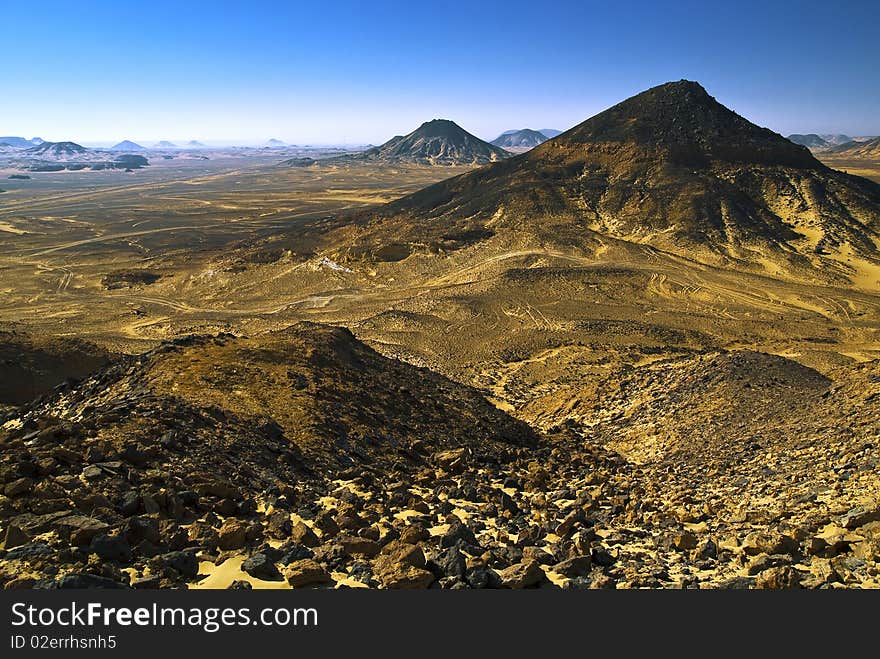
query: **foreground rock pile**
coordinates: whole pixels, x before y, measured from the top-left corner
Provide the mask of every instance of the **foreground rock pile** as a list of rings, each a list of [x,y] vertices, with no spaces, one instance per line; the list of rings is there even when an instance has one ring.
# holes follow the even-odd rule
[[[880,365],[870,362],[828,378],[783,359],[755,353],[707,355],[635,371],[594,412],[592,426],[572,418],[541,436],[491,407],[477,393],[426,372],[376,355],[343,330],[303,325],[264,341],[226,337],[183,340],[113,366],[11,416],[2,428],[0,585],[5,588],[359,587],[380,588],[880,588],[880,491],[877,444]],[[694,408],[704,395],[711,398],[710,414]],[[797,402],[796,412],[783,413],[784,400]],[[737,376],[755,371],[751,379],[749,387]],[[209,376],[210,391],[199,390]]]

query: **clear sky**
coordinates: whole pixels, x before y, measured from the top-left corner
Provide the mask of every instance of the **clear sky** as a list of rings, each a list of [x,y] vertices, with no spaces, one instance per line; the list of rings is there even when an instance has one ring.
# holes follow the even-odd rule
[[[637,92],[663,82],[685,78],[700,81],[714,97],[746,117],[779,132],[880,134],[880,1],[742,1],[612,2],[574,1],[434,2],[346,1],[175,1],[5,0],[0,4],[3,27],[0,45],[0,134],[85,142],[169,139],[260,143],[272,137],[293,143],[379,143],[433,118],[450,118],[480,137],[491,139],[503,130],[520,127],[565,129]]]

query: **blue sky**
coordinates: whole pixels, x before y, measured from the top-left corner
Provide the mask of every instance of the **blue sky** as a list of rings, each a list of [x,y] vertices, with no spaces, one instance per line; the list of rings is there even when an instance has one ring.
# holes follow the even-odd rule
[[[37,135],[52,140],[96,141],[182,139],[259,143],[273,137],[296,143],[381,142],[435,117],[449,118],[488,140],[505,129],[523,127],[565,129],[647,87],[682,78],[699,80],[714,97],[755,122],[781,132],[843,132],[859,135],[880,133],[880,2],[692,1],[666,2],[441,2],[333,2],[224,2],[6,1],[2,2],[0,134]]]

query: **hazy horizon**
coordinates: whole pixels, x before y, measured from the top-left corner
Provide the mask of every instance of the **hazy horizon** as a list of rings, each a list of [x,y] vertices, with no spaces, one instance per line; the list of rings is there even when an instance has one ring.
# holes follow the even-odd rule
[[[372,3],[368,12],[354,2],[336,2],[314,7],[293,7],[281,2],[231,3],[218,12],[213,4],[156,2],[148,8],[48,2],[38,5],[12,4],[3,11],[10,29],[0,46],[7,67],[4,106],[0,113],[0,134],[106,146],[127,139],[149,146],[161,140],[263,145],[270,137],[297,145],[380,144],[433,118],[448,118],[487,141],[510,129],[551,127],[565,130],[628,97],[658,84],[684,78],[698,81],[722,103],[756,123],[781,133],[841,133],[858,136],[879,134],[880,87],[873,83],[880,47],[873,33],[880,11],[876,3],[856,2],[833,8],[814,2],[764,4],[755,2],[709,7],[690,1],[662,7],[652,3],[612,7],[591,3],[557,2],[542,6],[539,16],[531,3],[446,3],[421,6],[392,2]]]
[[[325,148],[336,147],[354,148],[379,145],[395,136],[391,135],[380,142],[352,141],[330,141],[298,142],[272,137],[261,140],[250,138],[219,138],[209,139],[187,138],[144,138],[121,137],[117,139],[83,140],[72,138],[49,139],[40,134],[32,135],[17,134],[7,131],[0,131],[4,135],[22,137],[28,139],[39,138],[49,142],[71,141],[87,148],[100,149],[108,149],[123,141],[130,141],[147,149],[158,148],[156,144],[162,141],[169,141],[175,146],[163,148],[176,148],[183,149],[200,147],[192,147],[187,144],[190,140],[195,140],[207,148],[230,148],[234,147],[249,148],[270,148],[269,140],[278,139],[287,147],[298,147],[302,148],[319,147]],[[795,134],[817,134],[821,135],[844,134],[854,139],[877,137],[880,131],[865,134],[844,131],[828,132],[805,131],[780,132],[784,136]],[[487,142],[499,137],[506,129],[501,129],[495,134],[476,135]],[[565,126],[557,129],[564,132],[574,126]],[[407,134],[411,131],[405,131],[397,134]],[[532,127],[526,126],[516,130]],[[419,126],[414,126],[413,131]]]

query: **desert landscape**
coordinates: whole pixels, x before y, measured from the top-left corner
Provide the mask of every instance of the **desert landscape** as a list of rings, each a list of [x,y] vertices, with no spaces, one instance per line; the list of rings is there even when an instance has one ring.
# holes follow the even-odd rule
[[[137,151],[149,163],[128,172],[95,155],[96,169],[69,169],[83,154],[63,155],[63,171],[29,170],[28,146],[8,148],[0,198],[0,534],[0,584],[5,588],[879,588],[880,582],[880,165],[874,139],[833,144],[817,135],[780,136],[721,104],[697,82],[681,80],[652,87],[564,131],[510,130],[489,144],[450,120],[432,120],[377,147]]]

